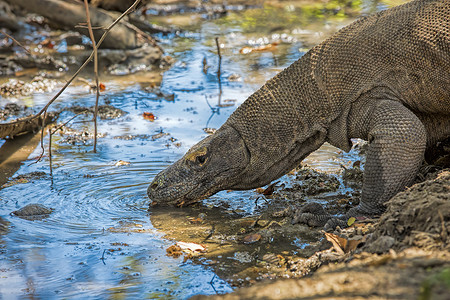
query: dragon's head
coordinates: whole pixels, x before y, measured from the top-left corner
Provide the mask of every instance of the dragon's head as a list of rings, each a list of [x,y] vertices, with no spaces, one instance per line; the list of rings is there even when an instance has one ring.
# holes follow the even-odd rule
[[[230,126],[224,126],[212,135],[207,137],[195,145],[179,160],[158,174],[148,188],[147,193],[150,199],[156,204],[181,206],[188,205],[208,197],[222,190],[231,189],[240,185],[246,169],[250,161],[250,155],[244,141],[236,130]]]

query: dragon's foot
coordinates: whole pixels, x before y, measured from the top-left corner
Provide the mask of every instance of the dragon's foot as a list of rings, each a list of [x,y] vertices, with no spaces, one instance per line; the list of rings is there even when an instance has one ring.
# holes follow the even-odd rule
[[[379,207],[371,207],[367,208],[367,206],[362,206],[361,204],[357,206],[350,209],[345,215],[345,219],[347,220],[353,217],[358,220],[363,219],[371,218],[371,217],[380,215],[384,212],[385,208],[385,207],[380,205]]]
[[[373,216],[375,210],[371,209],[365,209],[359,205],[351,209],[342,217],[334,217],[327,212],[320,204],[316,203],[308,203],[296,211],[293,219],[291,224],[302,223],[314,227],[324,227],[324,231],[331,231],[335,229],[339,226],[341,228],[347,228],[349,219],[353,217],[357,220],[367,219],[369,216]],[[378,210],[375,212],[379,212]]]
[[[297,210],[292,221],[292,224],[301,223],[306,224],[313,227],[322,227],[333,217],[329,213],[325,211],[321,205],[317,203],[308,203]]]
[[[324,226],[324,230],[328,232],[333,231],[339,226],[341,229],[349,227],[348,224],[348,222],[342,219],[336,218],[330,218]]]

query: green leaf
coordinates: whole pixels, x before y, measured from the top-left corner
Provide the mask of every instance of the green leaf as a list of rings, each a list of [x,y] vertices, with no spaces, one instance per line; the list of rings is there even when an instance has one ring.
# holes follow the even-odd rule
[[[350,226],[353,224],[355,224],[353,223],[357,220],[353,217],[350,217],[347,222],[347,225]]]

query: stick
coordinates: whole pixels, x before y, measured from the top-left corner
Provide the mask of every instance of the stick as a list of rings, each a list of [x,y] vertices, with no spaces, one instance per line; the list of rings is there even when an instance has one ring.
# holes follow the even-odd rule
[[[221,104],[222,89],[221,82],[221,64],[222,58],[220,49],[219,38],[215,36],[215,40],[217,49],[218,56],[219,58],[217,75],[219,87],[219,92],[218,103],[219,108]]]
[[[52,154],[51,150],[52,138],[52,134],[50,126],[48,130],[49,134],[49,143],[48,147],[49,157],[50,175],[51,177],[53,176],[52,167]]]
[[[5,32],[4,30],[0,30],[0,34],[1,33],[9,38],[19,46],[23,49],[30,55],[32,55],[32,53],[27,49],[19,42],[10,35]]]
[[[98,105],[100,93],[99,85],[98,70],[98,56],[95,39],[93,32],[91,23],[90,19],[89,8],[87,0],[84,0],[85,9],[86,9],[87,24],[90,37],[93,45],[94,51],[94,71],[96,86],[96,99],[93,119],[94,123],[94,147],[93,152],[96,153],[97,139],[97,125]]]

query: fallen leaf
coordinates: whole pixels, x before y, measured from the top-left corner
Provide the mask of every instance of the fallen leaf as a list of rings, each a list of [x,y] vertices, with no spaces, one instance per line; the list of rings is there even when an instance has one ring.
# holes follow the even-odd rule
[[[189,220],[188,221],[192,224],[201,224],[203,223],[203,219],[201,218],[197,218],[191,217],[187,219]]]
[[[41,43],[40,41],[40,45],[41,45],[49,49],[53,49],[55,45],[55,42],[50,40],[51,39],[47,39],[43,40]]]
[[[338,253],[343,254],[348,253],[356,249],[356,247],[363,241],[361,240],[348,240],[344,238],[340,237],[335,234],[325,232],[326,239],[332,243],[334,248]]]
[[[219,104],[218,107],[225,108],[226,107],[230,107],[234,106],[234,103],[221,103],[223,104]]]
[[[347,224],[349,227],[353,225],[356,220],[356,218],[354,217],[350,217],[347,222]]]
[[[274,43],[270,43],[270,44],[253,47],[248,47],[248,46],[241,48],[239,52],[242,54],[247,54],[253,52],[259,52],[272,51],[276,49],[276,46],[280,43],[278,42],[272,42]]]
[[[120,161],[116,162],[114,166],[119,167],[117,166],[121,166],[130,165],[131,163],[126,161],[118,160]]]
[[[250,47],[246,47],[248,46],[241,48],[239,52],[239,53],[243,54],[247,54],[252,52],[253,49]]]
[[[324,234],[325,234],[326,239],[332,243],[333,244],[333,248],[340,254],[344,254],[344,249],[347,242],[347,240],[338,236],[334,234],[325,232]]]
[[[113,246],[129,246],[129,244],[120,242],[115,242],[110,244]]]
[[[182,248],[176,245],[172,245],[166,249],[167,256],[171,256],[172,257],[177,258],[182,255],[181,249]]]
[[[203,128],[203,131],[208,134],[214,134],[217,130],[218,129],[212,128]]]
[[[261,239],[261,234],[255,233],[256,234],[251,234],[244,237],[243,239],[243,243],[246,244],[251,244],[257,242]]]
[[[264,194],[262,193],[266,190],[262,188],[258,188],[254,190],[256,191],[255,192],[259,194]]]
[[[264,190],[262,194],[268,196],[273,194],[275,187],[275,185],[280,181],[277,181],[271,184]]]
[[[37,73],[38,69],[36,68],[27,68],[29,69],[25,69],[20,71],[16,71],[15,74],[16,77],[19,77],[31,74],[33,74]]]
[[[143,115],[144,119],[145,119],[152,122],[155,120],[155,117],[153,113],[149,112],[144,112]]]
[[[189,242],[184,242],[180,241],[175,244],[181,249],[181,250],[187,253],[199,253],[204,252],[206,251],[206,247],[200,244]]]

